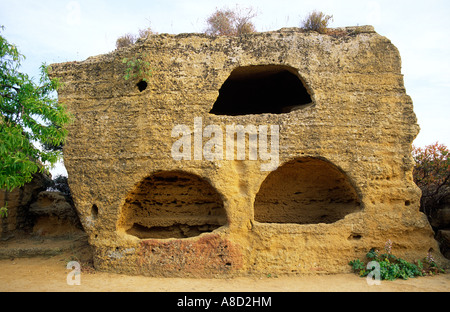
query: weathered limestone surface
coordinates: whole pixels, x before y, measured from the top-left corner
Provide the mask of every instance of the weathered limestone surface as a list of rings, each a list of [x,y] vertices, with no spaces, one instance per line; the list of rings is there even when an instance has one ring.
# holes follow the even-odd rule
[[[412,180],[411,144],[419,131],[411,100],[404,87],[399,51],[388,39],[376,33],[371,26],[341,29],[342,34],[334,37],[292,28],[237,37],[210,37],[202,34],[158,35],[139,41],[136,45],[82,61],[52,65],[52,76],[61,78],[65,85],[58,96],[74,116],[64,154],[74,201],[84,227],[95,250],[95,265],[99,270],[160,276],[216,276],[240,274],[325,273],[350,272],[348,261],[361,258],[373,247],[381,249],[389,238],[394,242],[393,252],[409,260],[424,258],[430,249],[439,260],[439,250],[427,219],[419,210],[420,191]],[[225,133],[227,125],[262,126],[279,126],[279,171],[261,171],[261,165],[271,162],[262,158],[238,160],[237,156],[217,160],[195,159],[194,137],[209,125],[216,125]],[[229,96],[223,107],[238,110],[233,100],[243,106],[254,98],[258,98],[255,105],[269,97],[267,107],[285,105],[280,111],[270,113],[210,114],[222,86],[229,79],[230,88],[245,85]],[[192,138],[191,160],[177,160],[172,157],[172,147],[181,136],[171,136],[176,125],[186,125]],[[298,78],[306,91],[305,101],[292,103],[276,77]],[[153,75],[124,79],[127,66],[122,59],[140,58],[150,63]],[[141,92],[137,85],[143,77],[147,79],[146,89]],[[194,127],[194,118],[201,121],[200,129]],[[204,133],[202,145],[211,140]],[[269,134],[269,147],[276,137]],[[264,97],[257,97],[258,92],[268,92]],[[263,89],[254,91],[262,80]]]

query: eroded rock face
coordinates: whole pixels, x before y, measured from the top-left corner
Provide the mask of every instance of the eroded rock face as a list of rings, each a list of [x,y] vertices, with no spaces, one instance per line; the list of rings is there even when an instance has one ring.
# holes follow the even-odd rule
[[[79,219],[70,202],[62,193],[53,191],[44,191],[39,193],[36,201],[30,205],[30,215],[34,218],[33,233],[42,236],[62,236],[82,233]]]
[[[39,193],[45,190],[51,179],[46,174],[36,173],[33,177],[32,181],[19,188],[15,188],[12,192],[4,190],[0,190],[0,207],[6,206],[8,210],[8,217],[0,218],[0,222],[2,226],[0,238],[3,240],[13,237],[17,234],[24,232],[28,232],[33,225],[33,218],[30,212],[30,207],[38,198]]]
[[[437,254],[438,247],[427,219],[419,210],[420,191],[412,180],[411,144],[419,130],[411,99],[405,92],[399,52],[389,40],[374,32],[372,27],[346,28],[338,38],[293,28],[238,37],[211,37],[199,34],[161,35],[151,36],[133,46],[79,62],[52,65],[52,76],[61,78],[65,85],[58,96],[75,117],[64,152],[72,194],[83,225],[96,251],[95,263],[98,269],[133,274],[176,276],[202,276],[273,273],[327,273],[350,272],[348,261],[362,257],[373,247],[381,249],[389,238],[394,242],[393,252],[409,260],[423,258],[431,248]],[[151,68],[153,74],[124,79],[128,64],[124,60],[139,60]]]

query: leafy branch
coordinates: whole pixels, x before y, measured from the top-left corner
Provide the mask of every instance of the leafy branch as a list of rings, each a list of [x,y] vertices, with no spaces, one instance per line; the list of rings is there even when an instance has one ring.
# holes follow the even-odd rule
[[[19,71],[20,63],[25,57],[18,52],[17,47],[7,41],[4,37],[0,35],[0,188],[10,191],[31,181],[33,173],[46,171],[63,156],[61,150],[46,150],[40,146],[59,146],[64,143],[67,134],[66,125],[72,120],[64,105],[58,102],[55,93],[62,84],[56,79],[50,79],[48,75],[48,67],[44,64],[40,67],[41,75],[37,83],[26,74]],[[3,216],[6,212],[6,206],[1,208]]]

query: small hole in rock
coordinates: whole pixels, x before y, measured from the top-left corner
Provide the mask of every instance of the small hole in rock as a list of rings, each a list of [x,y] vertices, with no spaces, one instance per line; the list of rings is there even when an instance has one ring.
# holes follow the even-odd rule
[[[349,239],[358,240],[362,239],[362,235],[358,234],[352,234],[349,238]]]
[[[137,82],[137,86],[140,92],[143,92],[145,89],[146,91],[146,89],[148,85],[146,81],[142,80],[138,83]]]
[[[412,203],[408,200],[405,201],[405,206],[410,206],[411,204]]]
[[[94,204],[91,209],[91,214],[94,219],[96,219],[98,215],[98,207]]]

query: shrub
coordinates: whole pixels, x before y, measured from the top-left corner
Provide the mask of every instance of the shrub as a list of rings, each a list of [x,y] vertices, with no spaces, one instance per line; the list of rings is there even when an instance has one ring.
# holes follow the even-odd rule
[[[136,40],[136,38],[134,35],[130,34],[125,34],[117,39],[116,42],[116,47],[117,49],[127,47],[134,44]]]
[[[235,34],[234,24],[233,26],[234,13],[230,10],[224,10],[218,10],[210,16],[207,20],[208,27],[206,33],[210,35],[214,35],[231,36]]]
[[[422,149],[422,148],[413,147],[413,157],[415,161],[415,167],[413,173],[414,182],[419,186],[422,191],[421,206],[421,210],[430,218],[439,207],[444,198],[450,194],[450,164],[449,151],[447,147],[437,142]]]
[[[258,15],[253,11],[252,7],[244,10],[236,9],[235,14],[236,15],[234,23],[236,31],[236,35],[240,35],[252,33],[256,32],[256,29],[254,25],[251,21],[251,19],[252,19]]]
[[[154,34],[154,33],[150,27],[147,27],[149,28],[141,29],[139,31],[139,38],[143,38],[142,39],[146,38],[151,35]]]
[[[252,33],[256,31],[255,27],[251,21],[251,19],[257,16],[257,15],[252,8],[248,8],[243,10],[237,7],[233,10],[225,8],[221,10],[216,9],[216,10],[206,21],[208,25],[205,33],[210,35],[237,36],[245,34]]]
[[[130,46],[131,45],[135,44],[138,39],[143,39],[148,37],[149,35],[154,34],[154,33],[149,26],[148,28],[142,29],[139,30],[139,35],[137,36],[129,33],[124,35],[120,37],[116,40],[116,48],[118,49]]]
[[[369,262],[376,261],[379,265],[379,276],[381,280],[394,280],[400,278],[405,279],[441,273],[445,273],[444,269],[437,266],[430,252],[423,260],[418,260],[416,265],[395,256],[391,252],[392,244],[389,239],[385,246],[385,253],[380,254],[378,250],[372,249],[365,255]],[[359,274],[359,276],[364,277],[368,276],[375,269],[366,267],[369,265],[358,259],[356,259],[349,262],[349,265],[352,266],[353,271]]]
[[[327,31],[328,24],[333,20],[333,16],[327,15],[326,16],[323,12],[313,11],[306,17],[302,23],[302,28],[307,31],[316,31],[324,35]]]

